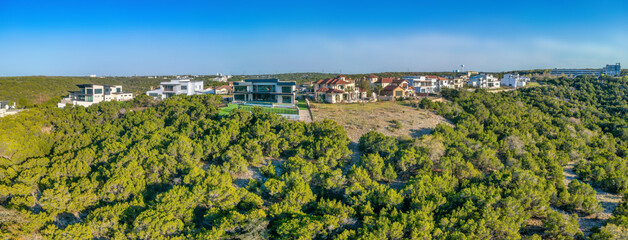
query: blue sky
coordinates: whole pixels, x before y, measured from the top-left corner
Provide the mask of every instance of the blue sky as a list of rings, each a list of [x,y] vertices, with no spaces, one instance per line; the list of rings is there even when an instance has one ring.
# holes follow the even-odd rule
[[[601,67],[606,64],[628,60],[628,2],[622,1],[370,1],[134,1],[62,1],[0,0],[0,76],[41,75],[136,75],[191,74],[247,74],[297,72],[331,72],[358,73],[392,71],[450,71],[462,64],[477,71],[503,71],[521,69],[565,67]]]

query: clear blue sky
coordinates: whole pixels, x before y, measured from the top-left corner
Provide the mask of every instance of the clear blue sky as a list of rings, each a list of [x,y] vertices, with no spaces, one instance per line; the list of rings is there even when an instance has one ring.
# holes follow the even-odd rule
[[[485,71],[564,67],[601,67],[607,63],[628,62],[628,1],[393,1],[298,1],[241,1],[237,0],[207,1],[98,1],[74,1],[0,0],[0,76],[37,75],[135,75],[190,74],[247,74],[293,72],[341,72],[346,73],[396,71],[450,71],[465,63],[467,69]]]

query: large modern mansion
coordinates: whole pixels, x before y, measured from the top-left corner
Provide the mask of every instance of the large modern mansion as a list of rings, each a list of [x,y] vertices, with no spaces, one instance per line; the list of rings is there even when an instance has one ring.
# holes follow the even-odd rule
[[[518,74],[505,74],[501,80],[501,85],[504,86],[515,87],[515,88],[519,87],[523,87],[530,81],[530,77],[521,76]]]
[[[471,87],[480,88],[486,88],[490,89],[495,88],[499,88],[500,86],[500,80],[496,77],[491,74],[481,74],[473,76],[469,79],[468,83]]]
[[[288,82],[280,81],[277,79],[248,79],[238,82],[233,82],[233,98],[234,102],[253,103],[285,104],[289,104],[293,105],[296,104],[296,82]]]
[[[106,101],[127,101],[133,99],[133,94],[129,92],[124,92],[121,85],[117,85],[109,86],[111,85],[88,84],[81,84],[77,86],[81,89],[78,91],[71,91],[69,95],[61,100],[57,105],[59,107],[64,107],[68,104],[87,107],[94,104]]]
[[[613,65],[607,65],[601,69],[555,69],[551,70],[550,74],[554,76],[561,76],[574,77],[586,75],[591,76],[598,77],[603,75],[608,76],[617,77],[621,76],[621,68],[620,63],[617,63]]]
[[[160,99],[164,99],[176,95],[194,95],[203,94],[203,81],[192,81],[189,79],[176,79],[166,82],[161,82],[158,89],[151,90],[146,93],[149,96]]]

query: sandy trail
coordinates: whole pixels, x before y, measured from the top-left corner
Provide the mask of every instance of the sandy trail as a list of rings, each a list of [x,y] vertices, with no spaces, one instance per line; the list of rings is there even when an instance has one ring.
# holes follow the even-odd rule
[[[622,199],[620,195],[609,193],[602,190],[594,187],[593,189],[597,192],[595,197],[602,206],[604,210],[598,214],[593,214],[586,216],[579,216],[578,221],[581,231],[587,235],[590,233],[590,229],[594,227],[602,227],[607,219],[609,219],[612,215],[613,210],[619,205]],[[563,167],[564,180],[563,181],[566,186],[573,180],[577,180],[577,175],[574,170],[576,164],[573,160]]]

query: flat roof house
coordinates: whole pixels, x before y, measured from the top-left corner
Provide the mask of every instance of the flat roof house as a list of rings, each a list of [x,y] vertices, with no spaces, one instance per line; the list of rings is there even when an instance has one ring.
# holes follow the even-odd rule
[[[280,81],[277,79],[248,79],[238,82],[233,82],[233,98],[234,102],[241,102],[248,103],[252,102],[265,103],[290,104],[292,105],[296,104],[296,82],[290,82]]]
[[[81,89],[78,91],[70,91],[70,93],[67,97],[62,99],[57,105],[59,107],[64,107],[68,104],[72,104],[76,106],[82,106],[87,107],[91,105],[105,101],[127,101],[133,99],[133,94],[129,92],[124,92],[121,85],[110,85],[88,84],[80,84],[76,85]]]
[[[515,88],[519,87],[523,87],[530,81],[530,77],[521,76],[518,74],[505,74],[501,80],[501,85],[504,86],[515,87]]]
[[[186,96],[203,94],[204,89],[203,86],[203,81],[192,81],[189,79],[175,79],[167,82],[161,82],[159,88],[154,90],[147,91],[146,95],[156,98],[161,99],[165,99],[172,96],[177,95],[188,95]]]
[[[500,80],[496,77],[495,77],[491,74],[480,74],[471,77],[468,82],[468,86],[469,85],[476,88],[486,88],[491,89],[500,87]]]

